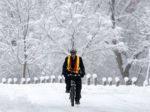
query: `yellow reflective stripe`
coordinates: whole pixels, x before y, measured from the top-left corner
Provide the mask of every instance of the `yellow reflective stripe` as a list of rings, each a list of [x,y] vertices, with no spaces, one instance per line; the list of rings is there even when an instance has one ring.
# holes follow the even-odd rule
[[[77,64],[76,62],[77,66],[76,71],[79,72],[79,56],[77,56]]]
[[[71,66],[70,62],[71,60],[71,56],[68,56],[68,61],[67,59],[68,63],[67,61],[67,68],[69,72],[71,70]]]
[[[78,55],[76,61],[74,71],[77,75],[79,72],[79,57]]]
[[[70,56],[68,56],[68,66],[70,63]]]

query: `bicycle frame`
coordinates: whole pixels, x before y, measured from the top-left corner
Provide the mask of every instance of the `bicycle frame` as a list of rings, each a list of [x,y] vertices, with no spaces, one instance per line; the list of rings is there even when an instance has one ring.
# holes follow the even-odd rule
[[[77,77],[78,77],[80,76],[76,76],[71,74],[68,76],[71,77],[71,82],[70,95],[71,106],[75,106],[74,105],[76,94],[76,85],[74,80],[73,79]]]

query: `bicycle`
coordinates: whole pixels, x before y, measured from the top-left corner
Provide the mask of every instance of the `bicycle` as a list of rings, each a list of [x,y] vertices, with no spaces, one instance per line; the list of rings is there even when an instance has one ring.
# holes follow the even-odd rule
[[[76,94],[76,84],[74,80],[76,78],[80,76],[76,76],[71,74],[69,76],[71,80],[70,94],[71,107],[72,106],[74,106]]]

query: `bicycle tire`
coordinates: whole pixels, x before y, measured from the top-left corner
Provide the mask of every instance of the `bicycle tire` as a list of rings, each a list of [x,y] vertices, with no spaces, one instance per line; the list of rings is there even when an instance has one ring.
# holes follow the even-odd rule
[[[70,94],[71,106],[74,106],[75,98],[75,89],[76,88],[72,87],[71,88]]]

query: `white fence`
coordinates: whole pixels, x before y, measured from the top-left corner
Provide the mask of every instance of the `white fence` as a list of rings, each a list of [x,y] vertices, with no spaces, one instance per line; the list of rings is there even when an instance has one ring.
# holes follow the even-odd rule
[[[2,84],[31,84],[46,83],[63,83],[65,82],[65,78],[62,76],[61,75],[57,76],[52,75],[50,76],[45,76],[30,78],[23,78],[19,79],[17,78],[2,78],[1,81]],[[94,75],[88,74],[83,78],[83,82],[88,85],[102,85],[106,86],[106,85],[110,86],[114,85],[119,86],[121,83],[119,82],[121,82],[119,77],[111,78],[113,77],[103,77],[99,79],[98,78],[97,74],[92,74]],[[137,81],[137,79],[138,78],[134,77],[130,79],[127,77],[125,77],[123,81],[122,79],[122,83],[124,85],[136,85]]]

